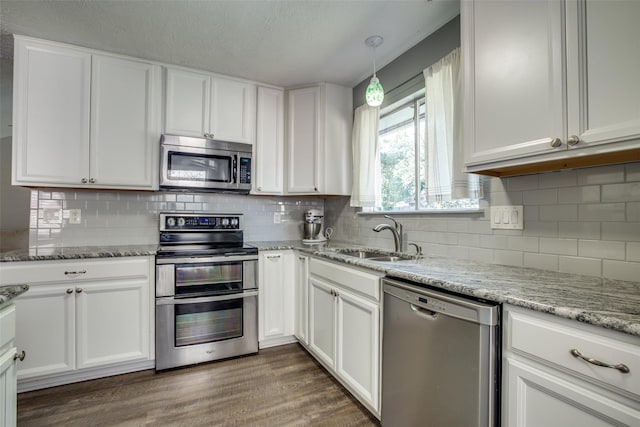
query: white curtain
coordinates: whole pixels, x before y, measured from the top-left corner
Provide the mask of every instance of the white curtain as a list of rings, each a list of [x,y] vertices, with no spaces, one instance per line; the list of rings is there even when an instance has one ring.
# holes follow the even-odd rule
[[[366,104],[359,107],[355,110],[354,123],[352,133],[353,167],[353,181],[350,205],[353,207],[375,207],[377,202],[381,199],[379,185],[376,185],[379,166],[378,157],[379,153],[378,144],[379,107],[372,107]]]
[[[424,70],[426,103],[425,128],[426,163],[427,179],[426,186],[427,202],[436,202],[470,198],[482,198],[482,187],[478,176],[464,172],[464,146],[462,138],[462,117],[463,106],[461,80],[461,57],[459,47],[439,61]]]

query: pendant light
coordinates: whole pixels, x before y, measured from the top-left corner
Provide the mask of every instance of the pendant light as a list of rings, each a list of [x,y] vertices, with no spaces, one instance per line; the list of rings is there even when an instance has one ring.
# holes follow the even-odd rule
[[[365,98],[368,105],[373,106],[377,106],[381,105],[384,98],[384,91],[376,75],[375,58],[375,49],[383,43],[383,38],[378,35],[369,36],[365,41],[366,45],[373,48],[374,54],[373,62],[374,68],[373,75],[369,84],[366,89]]]

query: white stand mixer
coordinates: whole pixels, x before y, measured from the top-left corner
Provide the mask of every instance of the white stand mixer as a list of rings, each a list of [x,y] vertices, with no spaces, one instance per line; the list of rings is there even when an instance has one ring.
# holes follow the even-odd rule
[[[326,238],[322,232],[324,212],[319,209],[310,209],[305,212],[304,233],[303,243],[310,244],[315,244],[325,242]]]

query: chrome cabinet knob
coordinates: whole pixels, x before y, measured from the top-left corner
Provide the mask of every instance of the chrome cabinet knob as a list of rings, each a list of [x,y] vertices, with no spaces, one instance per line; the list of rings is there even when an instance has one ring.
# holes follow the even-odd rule
[[[92,184],[96,182],[97,181],[93,178],[90,178],[89,181],[89,183],[93,183]]]
[[[82,178],[81,181],[81,183],[86,184],[88,182],[86,178]]]
[[[76,291],[76,293],[82,293],[83,291],[83,289],[81,288],[77,288]]]
[[[562,145],[562,140],[559,138],[555,138],[550,142],[551,147],[556,148],[561,147]]]
[[[70,288],[66,290],[67,295],[68,294],[72,294],[73,293],[73,289]]]
[[[14,361],[18,360],[22,361],[24,360],[26,356],[26,352],[24,350],[19,353],[17,353],[15,354],[13,359]]]
[[[571,135],[567,140],[567,145],[572,146],[573,146],[577,145],[580,141],[579,137],[575,135]]]

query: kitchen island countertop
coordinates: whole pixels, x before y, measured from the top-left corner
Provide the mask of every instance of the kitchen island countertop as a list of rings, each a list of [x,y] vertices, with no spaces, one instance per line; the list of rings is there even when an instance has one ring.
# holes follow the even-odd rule
[[[640,337],[640,282],[632,282],[528,268],[482,263],[466,260],[426,256],[420,259],[391,262],[382,262],[358,258],[344,254],[344,250],[356,248],[372,250],[380,250],[342,242],[332,242],[327,245],[307,245],[299,241],[276,241],[272,242],[248,242],[260,250],[278,250],[295,249],[308,254],[382,272],[388,275],[460,294],[502,303],[507,303],[614,330]]]
[[[28,290],[29,286],[25,284],[24,285],[20,285],[0,286],[0,309],[7,305],[9,303],[16,297],[22,294]]]

